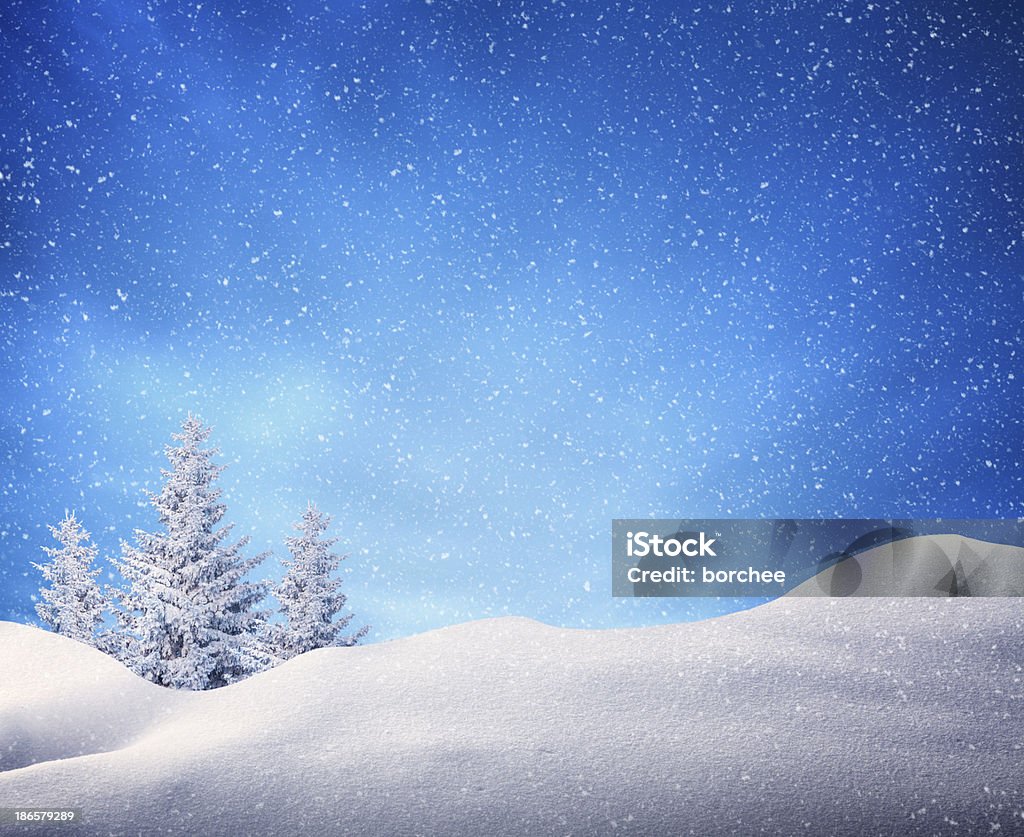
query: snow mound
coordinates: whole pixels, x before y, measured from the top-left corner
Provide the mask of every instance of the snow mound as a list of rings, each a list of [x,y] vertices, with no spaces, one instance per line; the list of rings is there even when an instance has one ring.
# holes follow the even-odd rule
[[[170,692],[143,680],[106,654],[73,640],[28,626],[0,621],[0,772],[39,762],[119,749],[158,718],[192,695]]]
[[[69,805],[83,810],[76,834],[206,834],[295,835],[836,834],[1021,833],[1024,823],[1024,608],[1010,599],[863,599],[785,598],[752,610],[704,622],[643,629],[592,631],[556,629],[523,619],[483,620],[380,645],[315,651],[235,686],[187,695],[149,686],[88,648],[26,627],[2,625],[0,644],[4,672],[0,724],[21,737],[20,768],[0,773],[0,805]],[[49,736],[29,739],[21,731],[32,723]],[[82,747],[94,734],[104,746]],[[10,660],[23,669],[10,678]]]

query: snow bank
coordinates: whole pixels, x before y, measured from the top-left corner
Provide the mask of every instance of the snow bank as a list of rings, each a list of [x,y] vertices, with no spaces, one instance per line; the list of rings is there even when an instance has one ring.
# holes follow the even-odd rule
[[[77,806],[86,820],[74,833],[457,835],[563,834],[886,834],[1021,833],[1024,828],[1024,607],[1013,599],[789,599],[706,622],[634,630],[572,631],[514,618],[471,623],[385,644],[313,652],[245,682],[217,691],[183,695],[148,685],[84,646],[24,626],[0,625],[0,730],[18,742],[18,757],[0,777],[0,805],[47,804]]]
[[[73,640],[25,625],[0,622],[0,772],[38,762],[71,757],[118,749],[193,695],[185,693],[173,693],[139,678],[109,656]]]

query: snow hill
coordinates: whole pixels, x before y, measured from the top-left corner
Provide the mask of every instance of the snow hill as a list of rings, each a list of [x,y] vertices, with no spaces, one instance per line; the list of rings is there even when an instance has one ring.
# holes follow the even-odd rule
[[[0,622],[0,806],[74,806],[86,819],[77,827],[6,827],[5,834],[384,835],[862,835],[1024,833],[1024,609],[1018,599],[783,598],[762,607],[699,623],[613,631],[564,630],[517,618],[480,621],[383,644],[312,652],[240,684],[211,692],[177,693],[142,681],[105,656],[81,644],[26,626]]]

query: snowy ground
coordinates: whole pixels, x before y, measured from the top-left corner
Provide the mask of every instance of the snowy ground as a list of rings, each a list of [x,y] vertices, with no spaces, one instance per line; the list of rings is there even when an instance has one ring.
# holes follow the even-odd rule
[[[603,632],[563,630],[516,618],[477,622],[380,645],[314,652],[236,686],[206,693],[175,693],[139,680],[95,650],[33,628],[0,622],[0,806],[61,805],[82,809],[86,823],[51,832],[87,834],[232,834],[503,835],[507,834],[820,835],[1024,833],[1024,609],[1019,599],[789,599],[703,623]],[[8,826],[8,833],[45,833],[45,829]]]

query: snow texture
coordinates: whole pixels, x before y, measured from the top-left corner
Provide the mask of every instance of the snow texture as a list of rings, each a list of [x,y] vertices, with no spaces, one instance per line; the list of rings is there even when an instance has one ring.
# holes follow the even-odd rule
[[[699,623],[608,631],[556,629],[520,617],[484,620],[377,645],[317,650],[222,690],[182,694],[145,682],[93,649],[29,627],[0,622],[0,768],[2,804],[58,804],[79,807],[86,820],[75,834],[581,834],[817,834],[850,835],[1020,833],[1024,826],[1024,723],[1021,719],[1024,618],[1019,601],[1007,599],[782,599],[758,608]]]

